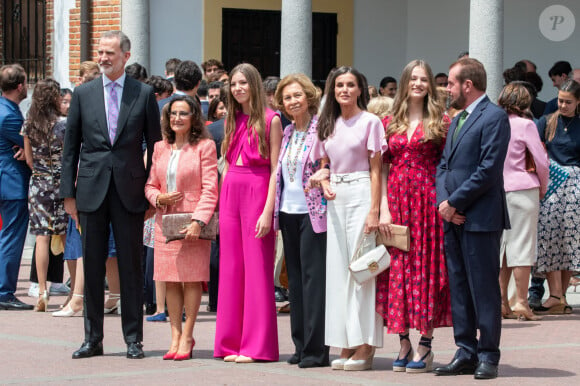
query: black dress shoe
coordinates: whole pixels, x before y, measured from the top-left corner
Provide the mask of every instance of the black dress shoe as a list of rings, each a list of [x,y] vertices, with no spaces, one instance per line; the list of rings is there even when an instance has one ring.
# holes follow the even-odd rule
[[[127,344],[127,358],[132,359],[141,359],[145,357],[142,347],[143,347],[141,343],[139,342],[134,342]]]
[[[103,347],[102,342],[95,343],[93,342],[84,342],[78,350],[73,353],[72,358],[73,359],[89,358],[95,356],[99,356],[103,355]]]
[[[433,371],[436,375],[447,376],[465,374],[474,374],[477,365],[476,362],[465,359],[459,358],[454,358],[448,365],[441,367],[436,367]]]
[[[490,363],[484,362],[479,362],[476,369],[474,373],[474,378],[477,379],[493,379],[497,378],[498,374],[498,366]]]
[[[320,362],[309,359],[304,359],[298,363],[298,368],[306,368],[321,367],[325,367],[329,366],[329,362],[328,361],[321,363]]]
[[[283,289],[279,287],[275,287],[275,301],[278,302],[283,302],[287,300],[287,298],[285,294]]]
[[[287,363],[291,365],[295,365],[299,363],[300,363],[300,359],[298,354],[296,353],[294,353],[287,361]]]
[[[156,304],[146,304],[145,307],[145,314],[147,315],[151,315],[155,314],[156,310]]]
[[[0,301],[0,309],[7,310],[32,310],[33,306],[25,303],[21,301],[14,296],[10,298],[2,301]]]

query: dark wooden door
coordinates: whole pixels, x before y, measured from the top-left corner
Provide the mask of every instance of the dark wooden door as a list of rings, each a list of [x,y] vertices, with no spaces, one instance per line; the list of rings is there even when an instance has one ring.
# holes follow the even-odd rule
[[[281,11],[272,11],[237,9],[224,8],[222,12],[222,60],[227,69],[231,70],[234,66],[242,62],[252,63],[260,72],[262,77],[271,76],[279,76],[280,64]],[[312,43],[313,61],[312,76],[313,80],[324,80],[329,72],[336,64],[336,51],[337,17],[334,13],[313,13],[313,39]]]
[[[312,68],[312,79],[319,84],[323,84],[330,70],[336,66],[337,56],[337,49],[336,38],[338,30],[337,17],[336,13],[313,13],[312,32],[313,39],[312,42],[313,57]]]
[[[1,64],[8,64],[17,63],[22,65],[27,73],[28,83],[34,83],[45,76],[47,59],[46,52],[46,1],[36,0],[3,0],[1,6],[3,50]]]
[[[280,11],[260,11],[240,9],[223,9],[222,18],[222,60],[226,68],[230,70],[238,64],[244,62],[250,63],[258,69],[263,77],[273,75],[278,77],[280,70],[280,35],[281,15]]]

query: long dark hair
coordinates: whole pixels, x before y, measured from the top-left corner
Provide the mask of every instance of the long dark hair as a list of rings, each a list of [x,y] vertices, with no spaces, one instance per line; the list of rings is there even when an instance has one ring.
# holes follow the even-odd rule
[[[189,144],[194,145],[198,143],[201,139],[212,138],[206,128],[202,118],[201,108],[198,102],[193,100],[190,96],[184,95],[176,95],[167,104],[163,109],[162,114],[161,126],[162,128],[162,133],[167,142],[171,144],[175,143],[175,132],[171,129],[170,120],[170,114],[172,105],[176,102],[181,101],[186,102],[189,106],[192,114],[191,119],[191,127],[188,139]]]
[[[59,105],[60,99],[60,84],[52,78],[48,78],[37,82],[34,88],[32,99],[26,122],[28,137],[37,142],[44,142],[49,136],[60,115]]]
[[[341,115],[341,108],[334,95],[335,84],[337,77],[349,73],[355,76],[360,91],[360,95],[357,99],[357,106],[362,110],[366,110],[368,101],[367,99],[367,95],[364,91],[366,87],[366,82],[364,76],[354,68],[346,66],[341,66],[333,72],[327,87],[328,90],[325,103],[320,115],[317,128],[318,136],[321,141],[323,141],[334,133],[336,119]]]

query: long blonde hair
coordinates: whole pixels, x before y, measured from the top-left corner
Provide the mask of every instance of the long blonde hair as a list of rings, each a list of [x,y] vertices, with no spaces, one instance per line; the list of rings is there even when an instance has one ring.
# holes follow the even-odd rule
[[[249,85],[250,97],[249,101],[250,115],[247,125],[251,135],[258,137],[258,149],[260,154],[263,158],[267,158],[269,153],[269,146],[265,133],[266,129],[265,112],[265,95],[260,74],[254,66],[248,63],[241,63],[235,67],[230,73],[230,80],[235,74],[239,72],[244,75]],[[227,94],[227,113],[225,125],[225,132],[221,150],[222,154],[227,154],[236,126],[236,113],[242,111],[242,107],[233,96],[230,85]]]
[[[438,144],[446,134],[446,126],[443,119],[444,107],[440,101],[437,94],[436,86],[431,68],[424,60],[414,60],[407,64],[403,70],[398,88],[392,109],[392,119],[387,129],[387,138],[392,135],[405,133],[409,126],[408,111],[409,84],[412,72],[415,67],[419,67],[425,70],[428,80],[428,86],[427,94],[424,99],[423,108],[423,126],[425,137],[425,141],[433,141]]]

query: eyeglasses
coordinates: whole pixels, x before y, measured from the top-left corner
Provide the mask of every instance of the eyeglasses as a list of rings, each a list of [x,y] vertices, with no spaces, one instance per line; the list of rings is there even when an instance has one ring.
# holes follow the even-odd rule
[[[190,113],[179,111],[174,111],[170,112],[170,117],[173,118],[185,118],[189,117],[193,115],[194,114]]]

